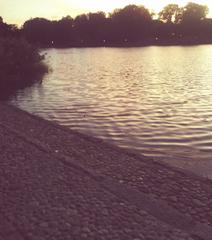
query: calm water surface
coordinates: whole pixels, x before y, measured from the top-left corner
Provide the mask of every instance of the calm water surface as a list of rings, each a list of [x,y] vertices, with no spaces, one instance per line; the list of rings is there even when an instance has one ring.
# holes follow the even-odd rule
[[[46,62],[52,67],[52,72],[47,75],[42,83],[20,91],[10,101],[17,106],[32,113],[57,122],[76,130],[111,141],[120,146],[129,148],[151,157],[162,160],[174,165],[192,170],[208,176],[212,178],[212,44],[203,46],[181,47],[154,47],[132,48],[92,48],[78,49],[46,50]]]

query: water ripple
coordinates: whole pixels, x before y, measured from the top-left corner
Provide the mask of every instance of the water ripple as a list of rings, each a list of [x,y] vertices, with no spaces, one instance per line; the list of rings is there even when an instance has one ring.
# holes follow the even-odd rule
[[[207,46],[181,47],[153,47],[122,49],[118,48],[110,48],[46,50],[47,54],[47,62],[53,70],[45,78],[42,84],[37,84],[32,87],[18,92],[16,96],[12,99],[12,103],[28,111],[82,132],[103,138],[121,146],[129,148],[151,157],[162,159],[172,164],[182,167],[189,166],[188,162],[196,162],[199,168],[198,161],[207,160],[212,172],[212,84],[212,45]]]

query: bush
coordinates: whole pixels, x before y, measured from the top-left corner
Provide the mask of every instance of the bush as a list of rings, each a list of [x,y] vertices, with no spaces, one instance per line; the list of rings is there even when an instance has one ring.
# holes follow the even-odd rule
[[[0,86],[1,88],[5,87],[10,89],[14,89],[20,87],[31,84],[44,75],[48,71],[48,67],[43,63],[44,56],[40,55],[38,49],[28,43],[26,40],[17,38],[4,38],[0,40]]]

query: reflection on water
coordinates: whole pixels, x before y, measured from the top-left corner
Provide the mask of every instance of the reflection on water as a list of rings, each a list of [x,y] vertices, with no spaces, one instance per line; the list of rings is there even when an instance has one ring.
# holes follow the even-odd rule
[[[19,91],[17,95],[12,99],[12,103],[28,111],[82,132],[103,138],[112,141],[117,145],[130,148],[148,156],[161,159],[175,165],[186,168],[195,168],[207,175],[212,177],[212,51],[212,46],[180,47],[166,47],[122,48],[99,48],[51,50],[47,50],[47,62],[54,70],[46,76],[42,85],[38,84],[28,89]]]

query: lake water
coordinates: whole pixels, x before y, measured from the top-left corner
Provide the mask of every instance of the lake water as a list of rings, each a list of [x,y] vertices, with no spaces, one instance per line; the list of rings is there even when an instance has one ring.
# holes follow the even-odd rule
[[[57,122],[76,130],[87,134],[102,138],[117,145],[121,146],[176,166],[191,170],[212,178],[212,44],[203,46],[177,47],[152,47],[130,48],[105,48],[57,49],[43,50],[46,54],[46,61],[52,70],[44,79],[43,83],[20,91],[10,100],[13,104],[32,113]]]

